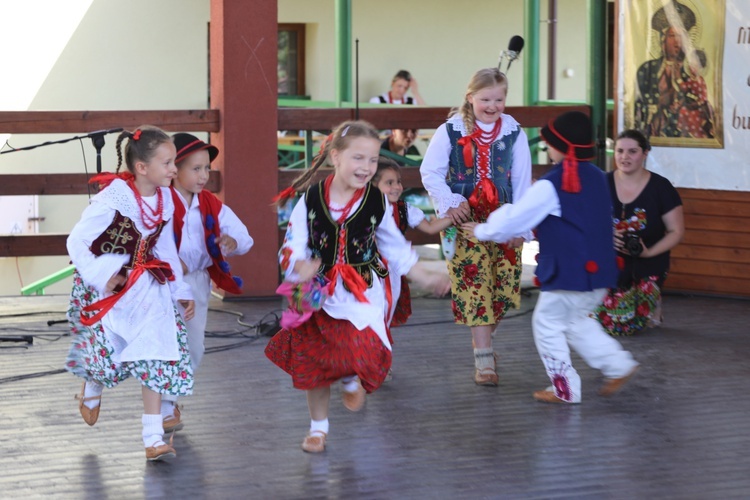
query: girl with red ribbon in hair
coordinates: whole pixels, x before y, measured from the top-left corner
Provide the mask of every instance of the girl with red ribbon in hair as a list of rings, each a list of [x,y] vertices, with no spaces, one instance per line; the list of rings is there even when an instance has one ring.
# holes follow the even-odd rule
[[[225,257],[246,254],[254,243],[245,226],[231,209],[205,188],[208,181],[212,162],[218,155],[219,149],[188,133],[177,133],[172,138],[177,151],[175,161],[178,171],[171,190],[175,210],[174,221],[174,234],[185,281],[190,285],[195,301],[195,316],[186,322],[193,371],[197,371],[205,351],[204,342],[212,280],[216,287],[229,293],[241,294],[242,280],[237,276],[232,276]],[[180,409],[176,404],[177,396],[165,395],[162,399],[161,413],[164,418],[164,432],[183,429]]]
[[[451,219],[457,227],[466,222],[484,222],[489,214],[501,205],[520,199],[531,184],[531,157],[526,134],[514,118],[504,113],[508,84],[506,76],[496,68],[481,69],[471,78],[461,107],[453,111],[448,120],[437,129],[429,145],[420,168],[422,182],[432,199],[438,216]],[[455,242],[455,252],[448,263],[452,284],[454,322],[469,326],[471,330],[475,364],[474,380],[477,385],[498,386],[496,356],[492,344],[492,334],[510,307],[520,307],[521,250],[523,236],[502,244],[481,241],[459,230]],[[530,232],[525,237],[531,239]]]
[[[147,460],[161,460],[174,457],[176,453],[170,442],[165,444],[160,406],[162,394],[180,396],[192,394],[193,378],[185,324],[194,314],[194,304],[190,287],[184,281],[172,231],[174,207],[169,187],[177,172],[175,164],[176,148],[168,135],[157,127],[144,126],[133,132],[122,132],[117,139],[118,166],[115,174],[100,174],[91,180],[104,187],[91,201],[67,239],[67,250],[76,268],[68,317],[74,338],[66,364],[67,370],[85,379],[79,399],[79,410],[87,425],[94,425],[99,417],[103,387],[112,388],[131,376],[141,383],[144,412],[142,418],[142,434]],[[129,172],[119,173],[123,160],[121,145],[127,139],[123,158]]]
[[[343,405],[351,411],[359,411],[365,403],[365,393],[372,393],[382,384],[391,365],[390,313],[392,302],[389,274],[405,275],[439,294],[447,291],[447,278],[430,271],[417,262],[417,256],[396,225],[391,206],[380,191],[370,183],[376,171],[380,148],[378,132],[367,122],[351,121],[337,127],[314,164],[275,200],[281,204],[300,191],[304,193],[293,209],[280,255],[281,266],[286,282],[297,284],[311,297],[308,302],[319,304],[316,311],[305,310],[296,320],[281,321],[285,327],[271,339],[265,351],[269,359],[292,376],[293,387],[306,391],[311,423],[309,432],[302,444],[302,450],[312,453],[324,452],[329,428],[328,415],[332,384],[341,380]],[[322,181],[309,185],[328,157],[334,166],[333,172]],[[280,287],[290,294],[290,303],[298,307],[297,293],[285,283]]]
[[[540,402],[576,404],[581,402],[581,379],[571,362],[570,347],[574,349],[588,365],[603,372],[605,382],[598,393],[603,396],[613,395],[629,380],[638,368],[638,364],[620,344],[606,333],[592,313],[618,278],[611,221],[612,207],[606,176],[599,168],[588,161],[595,156],[591,122],[584,113],[568,112],[557,117],[542,128],[541,135],[547,143],[549,157],[555,164],[548,174],[538,180],[518,202],[504,205],[490,215],[485,224],[467,223],[461,228],[480,240],[505,242],[535,227],[540,247],[536,276],[537,283],[541,290],[533,313],[532,326],[535,343],[551,383],[546,389],[533,392],[533,398]]]

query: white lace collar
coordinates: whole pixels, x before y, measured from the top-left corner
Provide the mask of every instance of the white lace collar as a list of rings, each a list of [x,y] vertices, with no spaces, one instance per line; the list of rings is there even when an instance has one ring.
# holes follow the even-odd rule
[[[502,113],[501,115],[502,123],[499,138],[509,135],[520,128],[520,124],[510,115]],[[455,130],[459,131],[464,136],[468,135],[462,118],[461,113],[457,113],[450,117],[447,121],[452,127]]]
[[[133,192],[126,182],[120,179],[115,179],[103,190],[92,198],[91,202],[99,202],[110,208],[119,212],[123,215],[139,223],[141,218],[140,210]],[[174,206],[171,194],[169,188],[160,187],[163,197],[163,220],[168,220],[172,218],[174,211]],[[156,195],[152,197],[144,197],[144,201],[151,206],[155,206]]]

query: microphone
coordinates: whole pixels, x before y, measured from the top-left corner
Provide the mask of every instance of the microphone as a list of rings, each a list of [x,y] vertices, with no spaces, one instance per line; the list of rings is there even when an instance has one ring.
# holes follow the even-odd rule
[[[508,58],[509,62],[506,71],[508,71],[512,62],[516,60],[519,57],[520,53],[524,46],[524,40],[521,36],[515,35],[509,40],[508,50],[503,52]]]

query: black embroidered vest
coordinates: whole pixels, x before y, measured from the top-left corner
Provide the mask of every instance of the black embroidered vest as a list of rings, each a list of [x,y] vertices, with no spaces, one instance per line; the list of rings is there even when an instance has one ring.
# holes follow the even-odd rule
[[[408,212],[406,202],[403,200],[398,200],[394,205],[394,218],[400,231],[405,235],[405,234],[409,227],[408,220]]]
[[[360,206],[344,222],[341,227],[346,229],[347,237],[343,257],[344,262],[352,266],[362,277],[370,288],[372,284],[372,271],[383,279],[388,273],[387,269],[382,263],[378,252],[375,235],[376,228],[381,222],[385,213],[385,200],[383,194],[374,186],[368,184]],[[305,197],[307,207],[308,245],[312,250],[313,257],[322,259],[321,272],[326,275],[336,262],[339,251],[338,237],[340,228],[331,215],[324,197],[324,181],[309,187]]]
[[[132,270],[137,262],[148,262],[155,259],[153,249],[166,222],[161,222],[155,232],[145,238],[140,233],[132,220],[116,211],[113,221],[105,231],[96,239],[92,243],[90,249],[94,255],[99,256],[106,253],[126,255],[130,255],[130,260],[124,265],[119,274],[126,276],[126,270]],[[160,284],[165,284],[172,275],[171,271],[167,269],[155,268],[148,270]]]

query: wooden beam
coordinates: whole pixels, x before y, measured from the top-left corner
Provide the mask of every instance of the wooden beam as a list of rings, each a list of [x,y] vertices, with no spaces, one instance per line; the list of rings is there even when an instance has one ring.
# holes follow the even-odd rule
[[[94,175],[79,173],[77,174],[10,174],[0,175],[0,196],[39,195],[77,195],[94,194],[98,191],[89,185],[88,180]],[[212,192],[218,192],[221,187],[221,173],[217,171],[210,171],[209,180],[205,188]]]
[[[143,124],[151,124],[171,132],[191,131],[198,132],[215,132],[219,130],[220,112],[216,109],[208,110],[150,110],[128,111],[0,111],[0,133],[25,134],[56,133],[54,134],[79,133],[117,128],[133,129]]]
[[[220,126],[211,136],[211,141],[221,152],[212,165],[222,172],[223,187],[219,195],[246,225],[255,244],[247,255],[229,258],[233,274],[244,278],[243,297],[274,297],[279,279],[277,260],[278,245],[275,236],[278,232],[277,214],[270,206],[270,200],[278,192],[277,129],[277,54],[278,19],[277,0],[210,0],[210,103],[222,111]]]
[[[401,106],[385,107],[379,108],[364,108],[359,110],[359,116],[379,129],[404,128],[436,128],[446,120],[451,109],[447,107]],[[310,130],[327,131],[332,129],[341,122],[354,119],[355,110],[350,108],[278,108],[278,130]],[[580,111],[588,115],[590,111],[590,106],[536,106],[532,107],[508,107],[505,112],[511,115],[524,127],[542,127],[552,118],[569,111]]]
[[[0,236],[0,257],[21,257],[44,256],[54,256],[67,255],[66,241],[68,236],[67,234],[44,234],[42,235],[10,235]]]

